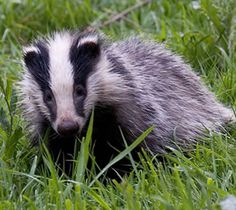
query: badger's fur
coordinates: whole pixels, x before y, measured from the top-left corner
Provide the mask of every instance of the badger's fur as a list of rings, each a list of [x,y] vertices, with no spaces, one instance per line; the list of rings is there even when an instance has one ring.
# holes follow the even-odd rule
[[[216,130],[226,123],[235,119],[232,111],[220,104],[201,82],[199,78],[180,57],[172,53],[161,45],[150,41],[142,41],[138,37],[112,43],[104,40],[104,36],[94,32],[78,33],[62,32],[54,33],[51,37],[37,40],[30,46],[24,48],[23,56],[25,71],[20,85],[22,103],[24,108],[25,116],[29,123],[31,132],[37,143],[44,135],[48,127],[52,130],[49,136],[49,149],[55,158],[59,153],[63,154],[60,159],[72,159],[71,155],[74,151],[75,136],[84,134],[93,107],[95,111],[93,138],[95,143],[94,152],[97,162],[102,166],[108,162],[115,151],[114,147],[122,150],[123,141],[121,136],[120,129],[124,132],[126,141],[130,143],[145,130],[154,125],[154,129],[141,145],[155,154],[165,152],[167,147],[186,147],[195,143],[199,136],[204,136],[207,130]]]

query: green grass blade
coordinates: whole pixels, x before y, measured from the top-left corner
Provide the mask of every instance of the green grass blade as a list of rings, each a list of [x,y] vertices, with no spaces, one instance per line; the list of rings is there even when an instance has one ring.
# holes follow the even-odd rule
[[[93,110],[90,119],[89,124],[86,135],[85,139],[82,139],[81,145],[80,147],[80,151],[77,160],[78,162],[76,168],[76,181],[80,182],[84,179],[85,173],[87,167],[87,163],[89,158],[89,151],[90,143],[92,138],[92,134],[94,118],[94,112]]]
[[[148,129],[143,133],[130,145],[123,151],[119,154],[104,167],[94,179],[89,185],[90,187],[95,183],[98,178],[102,176],[109,168],[122,159],[127,155],[136,147],[150,134],[153,129],[153,127],[152,127]]]

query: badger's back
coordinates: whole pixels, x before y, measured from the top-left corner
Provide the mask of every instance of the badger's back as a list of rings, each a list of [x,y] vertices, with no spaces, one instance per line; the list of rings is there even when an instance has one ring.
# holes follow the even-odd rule
[[[231,110],[227,108],[217,101],[214,96],[202,83],[197,75],[192,71],[190,66],[184,63],[182,58],[172,53],[163,46],[153,42],[147,41],[142,41],[136,37],[125,41],[114,43],[108,50],[111,57],[115,57],[126,70],[125,73],[129,79],[128,79],[130,95],[126,103],[118,109],[118,119],[127,128],[138,133],[151,125],[155,126],[154,132],[146,142],[153,152],[160,152],[167,146],[173,146],[177,144],[184,147],[194,142],[202,136],[205,135],[207,130],[217,130],[226,123],[235,119],[234,114]]]

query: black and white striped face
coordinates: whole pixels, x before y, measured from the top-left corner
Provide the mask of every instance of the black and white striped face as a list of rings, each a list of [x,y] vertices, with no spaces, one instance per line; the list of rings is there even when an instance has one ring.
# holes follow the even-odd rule
[[[88,91],[88,77],[96,71],[96,66],[101,56],[99,40],[97,35],[92,33],[86,36],[72,34],[65,32],[61,33],[55,33],[53,37],[46,40],[37,41],[36,43],[31,46],[24,48],[24,64],[27,70],[22,81],[25,95],[28,96],[24,102],[25,104],[29,103],[26,111],[33,112],[36,110],[46,119],[50,122],[54,130],[61,135],[70,135],[78,133],[84,126],[96,100],[96,94],[93,93],[93,96],[89,97],[90,91]]]

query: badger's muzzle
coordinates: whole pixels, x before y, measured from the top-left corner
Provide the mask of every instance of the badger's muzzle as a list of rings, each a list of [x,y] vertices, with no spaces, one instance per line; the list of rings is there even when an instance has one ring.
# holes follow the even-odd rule
[[[77,134],[79,132],[79,128],[80,128],[78,123],[76,121],[68,120],[64,120],[59,123],[61,124],[58,124],[57,129],[58,133],[63,136],[69,136]]]

